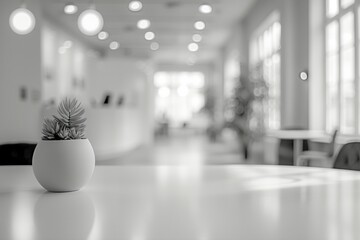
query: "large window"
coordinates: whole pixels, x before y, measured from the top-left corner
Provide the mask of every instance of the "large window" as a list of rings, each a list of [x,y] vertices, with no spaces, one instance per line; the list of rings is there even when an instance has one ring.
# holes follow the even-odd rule
[[[358,106],[359,108],[359,92],[358,73],[359,55],[357,50],[359,45],[357,39],[359,39],[359,34],[357,30],[358,22],[358,12],[360,0],[326,0],[326,45],[326,131],[331,133],[334,129],[338,128],[342,134],[349,135],[359,134],[360,127]]]
[[[281,26],[279,22],[278,14],[273,14],[264,23],[254,35],[251,41],[251,49],[250,53],[251,71],[260,71],[268,87],[268,97],[264,103],[265,125],[266,128],[272,130],[280,129],[280,100],[281,76],[280,72],[281,60],[280,54],[281,42]]]
[[[205,103],[204,93],[205,79],[203,72],[157,72],[154,77],[154,82],[157,92],[155,100],[155,114],[157,119],[161,121],[166,119],[169,123],[171,127],[180,127],[187,123],[191,127],[197,127],[201,119],[199,119],[199,114]],[[205,124],[201,123],[202,127]]]

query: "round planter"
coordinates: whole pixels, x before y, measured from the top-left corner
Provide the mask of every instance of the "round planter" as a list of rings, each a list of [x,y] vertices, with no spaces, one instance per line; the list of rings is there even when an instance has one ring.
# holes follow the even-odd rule
[[[60,192],[77,191],[86,184],[91,177],[93,173],[95,165],[95,157],[93,149],[88,139],[78,139],[74,140],[41,140],[36,146],[33,157],[33,168],[34,174],[39,183],[47,190],[53,192]]]

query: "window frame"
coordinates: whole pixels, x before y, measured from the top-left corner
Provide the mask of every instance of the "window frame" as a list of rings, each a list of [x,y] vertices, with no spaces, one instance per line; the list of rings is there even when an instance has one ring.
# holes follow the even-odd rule
[[[282,33],[282,25],[280,19],[280,15],[277,10],[269,15],[253,33],[250,39],[250,52],[249,57],[250,69],[250,73],[256,71],[261,64],[262,66],[262,74],[264,74],[264,67],[266,60],[273,59],[276,54],[279,58],[279,77],[278,82],[278,86],[274,86],[278,92],[278,96],[276,96],[276,100],[278,103],[278,109],[276,110],[276,114],[278,119],[277,126],[272,128],[270,122],[269,113],[266,114],[265,125],[266,130],[279,130],[281,127],[281,107],[281,98],[282,94],[281,92],[282,78],[281,74],[282,62],[282,53],[281,55],[282,43],[281,39]],[[266,31],[269,31],[277,22],[280,26],[280,33],[279,37],[278,48],[275,50],[272,49],[270,53],[265,53],[264,48],[262,51],[264,56],[261,57],[258,41],[265,41],[262,39],[265,35]],[[266,111],[270,111],[268,105]],[[264,101],[269,102],[269,98]],[[268,91],[272,91],[269,88]],[[268,83],[266,79],[264,80]],[[274,43],[271,44],[274,45]]]
[[[337,75],[338,81],[338,95],[337,97],[338,113],[337,119],[338,125],[336,128],[338,128],[341,135],[348,136],[356,136],[360,134],[360,109],[359,76],[360,61],[359,46],[360,42],[359,29],[360,25],[359,20],[360,4],[360,0],[354,0],[354,3],[350,5],[343,9],[341,5],[341,0],[337,0],[339,8],[338,9],[338,13],[333,16],[327,16],[328,2],[330,0],[324,0],[324,27],[325,31],[324,44],[324,85],[324,101],[325,115],[324,130],[329,134],[335,129],[328,129],[328,122],[327,118],[329,110],[327,106],[328,106],[328,96],[329,94],[327,90],[328,88],[327,65],[328,58],[327,43],[327,28],[332,22],[337,22],[338,26],[338,34],[337,38],[338,50],[337,52],[338,56],[338,71]],[[342,131],[343,127],[342,122],[342,112],[344,111],[342,108],[343,101],[342,94],[343,93],[342,84],[345,80],[342,79],[342,63],[343,65],[342,54],[341,37],[342,27],[341,20],[344,16],[352,11],[354,18],[354,27],[353,31],[354,37],[354,41],[353,45],[354,49],[354,86],[355,90],[354,101],[354,131],[351,133],[345,133]]]

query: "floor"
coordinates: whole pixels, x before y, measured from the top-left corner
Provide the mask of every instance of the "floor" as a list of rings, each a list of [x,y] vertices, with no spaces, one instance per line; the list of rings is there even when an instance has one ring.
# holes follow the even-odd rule
[[[99,165],[206,165],[229,164],[246,164],[261,163],[259,159],[257,160],[253,158],[244,161],[243,155],[239,150],[239,143],[232,137],[223,137],[219,140],[215,142],[210,141],[204,133],[188,129],[172,130],[168,136],[161,136],[156,138],[153,146],[145,147],[141,147],[116,158],[100,162]]]

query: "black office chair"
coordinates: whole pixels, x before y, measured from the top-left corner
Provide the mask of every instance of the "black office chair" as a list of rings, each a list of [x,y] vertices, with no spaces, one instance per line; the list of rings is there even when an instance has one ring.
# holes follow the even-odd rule
[[[340,150],[337,156],[333,167],[337,169],[358,170],[359,172],[360,168],[360,142],[353,142],[343,145],[343,146]]]
[[[32,158],[36,145],[37,144],[25,143],[11,143],[9,144],[4,144],[0,145],[0,165],[32,165]]]

